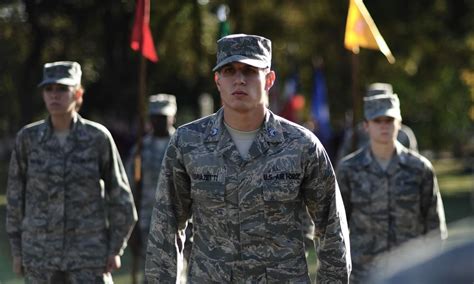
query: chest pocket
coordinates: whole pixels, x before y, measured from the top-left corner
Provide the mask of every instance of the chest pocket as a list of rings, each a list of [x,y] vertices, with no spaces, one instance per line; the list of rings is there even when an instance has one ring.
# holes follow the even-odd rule
[[[264,174],[263,178],[264,180],[263,197],[264,201],[269,202],[289,202],[294,201],[298,199],[300,185],[301,183],[302,174],[300,173],[281,172],[279,173]]]
[[[418,202],[420,194],[420,190],[422,187],[421,183],[417,178],[412,176],[413,177],[405,177],[402,179],[397,179],[395,189],[395,193],[399,202]]]
[[[299,228],[296,221],[298,218],[298,211],[301,205],[300,187],[302,175],[296,173],[280,172],[278,173],[266,174],[263,176],[264,182],[263,191],[264,209],[267,229],[270,234],[274,232],[285,234],[291,234]]]
[[[209,203],[218,202],[224,202],[225,198],[225,176],[226,172],[224,168],[210,167],[203,168],[197,169],[191,174],[191,197],[195,200],[199,202]]]
[[[94,182],[98,180],[100,176],[99,163],[99,158],[96,152],[91,149],[90,150],[74,153],[71,156],[68,161],[68,166],[73,172],[73,176],[76,178],[86,180],[91,178]]]
[[[352,207],[357,207],[364,211],[370,211],[370,205],[372,202],[373,195],[374,193],[380,185],[377,181],[373,181],[373,178],[363,175],[365,176],[357,176],[351,181],[350,185],[351,191],[350,199],[354,206]]]
[[[33,150],[30,154],[28,158],[28,173],[32,176],[44,175],[48,175],[49,173],[49,168],[51,168],[54,163],[50,162],[53,161],[47,152],[40,150]]]

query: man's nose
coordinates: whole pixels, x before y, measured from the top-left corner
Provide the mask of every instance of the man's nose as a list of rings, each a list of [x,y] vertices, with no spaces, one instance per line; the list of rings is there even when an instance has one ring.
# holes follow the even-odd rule
[[[244,74],[241,70],[237,70],[235,74],[235,82],[241,84],[245,84],[246,80],[246,76]]]

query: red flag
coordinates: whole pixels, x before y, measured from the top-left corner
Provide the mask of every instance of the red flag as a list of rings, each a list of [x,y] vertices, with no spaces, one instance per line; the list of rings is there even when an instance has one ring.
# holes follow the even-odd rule
[[[132,49],[136,51],[140,51],[143,56],[153,62],[157,62],[158,60],[149,24],[150,5],[149,0],[136,0],[136,4],[135,17],[132,33],[130,45]]]

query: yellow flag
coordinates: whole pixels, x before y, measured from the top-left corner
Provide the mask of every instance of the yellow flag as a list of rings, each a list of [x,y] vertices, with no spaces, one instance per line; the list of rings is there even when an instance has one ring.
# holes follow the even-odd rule
[[[386,57],[390,63],[394,63],[395,59],[382,36],[378,30],[374,22],[362,0],[350,0],[344,40],[345,47],[357,54],[360,47],[380,50]]]

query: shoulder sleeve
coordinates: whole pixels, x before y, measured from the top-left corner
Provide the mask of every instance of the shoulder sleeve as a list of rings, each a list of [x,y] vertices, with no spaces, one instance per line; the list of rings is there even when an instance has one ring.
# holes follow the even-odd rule
[[[421,211],[424,217],[424,221],[425,233],[432,231],[437,231],[440,233],[440,237],[444,240],[447,236],[447,228],[445,218],[444,208],[436,176],[433,169],[431,164],[427,161],[425,167],[423,177],[422,189],[421,204]]]
[[[178,232],[185,228],[187,220],[190,218],[191,207],[190,186],[190,180],[185,167],[178,141],[179,130],[172,137],[166,152],[161,169],[154,207],[151,220],[149,237],[147,247],[145,271],[145,276],[148,282],[153,283],[172,283],[176,282],[177,274],[177,261],[178,255],[177,240]]]
[[[102,153],[102,177],[104,181],[105,191],[107,195],[108,215],[108,220],[110,225],[109,232],[110,237],[109,250],[109,255],[122,255],[134,225],[138,218],[127,176],[124,168],[117,148],[110,133],[104,133],[106,138],[105,149]]]
[[[339,188],[334,171],[328,156],[322,145],[317,140],[310,148],[308,152],[305,169],[305,176],[302,187],[306,205],[309,213],[315,224],[315,234],[318,239],[319,244],[317,253],[320,264],[317,276],[317,283],[347,283],[348,281],[351,269],[351,262],[347,224],[344,207]]]
[[[347,221],[349,222],[351,215],[352,210],[351,201],[351,193],[350,180],[348,168],[347,164],[343,162],[337,167],[336,174],[337,179],[344,205]]]
[[[12,152],[9,167],[7,187],[6,223],[6,230],[10,241],[12,256],[21,256],[21,225],[24,215],[25,191],[26,181],[27,159],[27,153],[23,144],[21,131],[17,136],[13,151]]]

